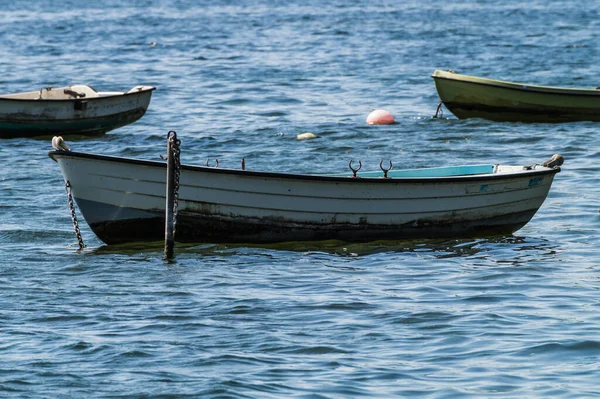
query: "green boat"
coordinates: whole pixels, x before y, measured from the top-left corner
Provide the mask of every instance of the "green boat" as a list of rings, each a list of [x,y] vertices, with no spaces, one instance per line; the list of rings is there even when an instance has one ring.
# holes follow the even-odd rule
[[[463,75],[450,71],[435,70],[432,76],[439,96],[444,105],[459,119],[474,118],[481,118],[496,121],[548,122],[600,121],[600,89],[562,88],[524,84]]]

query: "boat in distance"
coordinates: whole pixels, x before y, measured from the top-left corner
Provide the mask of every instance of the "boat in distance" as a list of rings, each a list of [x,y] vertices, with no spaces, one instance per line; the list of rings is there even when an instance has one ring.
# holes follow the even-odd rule
[[[497,80],[459,74],[452,71],[435,70],[432,75],[438,95],[442,103],[459,119],[474,118],[480,118],[495,121],[528,122],[538,122],[551,123],[585,121],[600,121],[600,89],[563,88],[546,86],[541,86]]]
[[[563,158],[556,154],[549,162],[524,166],[508,166],[493,164],[380,171],[340,175],[290,174],[181,164],[175,240],[179,242],[214,243],[271,243],[291,241],[318,241],[332,239],[354,242],[367,242],[377,240],[471,236],[498,234],[510,234],[522,227],[534,216],[546,198]],[[62,145],[47,154],[56,161],[81,213],[95,235],[107,244],[163,240],[165,235],[166,162],[145,160],[70,151],[68,146]]]
[[[99,135],[122,126],[130,124],[141,118],[145,113],[149,105],[152,93],[155,87],[138,85],[125,92],[112,91],[106,92],[99,92],[87,85],[72,85],[67,87],[53,88],[43,88],[37,91],[0,95],[0,138],[25,137],[31,137],[60,134],[62,136],[75,134],[80,135]]]

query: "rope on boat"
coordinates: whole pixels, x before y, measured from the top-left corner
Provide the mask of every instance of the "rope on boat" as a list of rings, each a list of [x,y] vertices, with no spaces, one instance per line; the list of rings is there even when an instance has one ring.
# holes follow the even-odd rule
[[[67,195],[68,203],[70,210],[75,233],[77,237],[79,248],[81,251],[85,247],[80,230],[78,223],[72,194],[71,189],[71,184],[68,179],[65,184],[65,187]]]

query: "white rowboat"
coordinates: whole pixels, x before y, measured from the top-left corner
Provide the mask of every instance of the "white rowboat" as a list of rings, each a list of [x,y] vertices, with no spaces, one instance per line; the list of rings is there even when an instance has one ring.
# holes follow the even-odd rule
[[[141,118],[145,113],[149,105],[152,93],[155,88],[151,86],[136,86],[126,92],[98,92],[89,86],[81,85],[74,85],[60,88],[46,88],[31,92],[0,95],[0,138],[23,137],[30,137],[59,134],[64,136],[69,134],[88,135],[98,135],[122,126],[130,124]]]
[[[468,236],[494,234],[510,234],[525,225],[534,215],[546,198],[561,161],[545,165],[509,166],[491,164],[389,171],[385,179],[382,172],[359,173],[357,177],[274,173],[201,166],[181,165],[178,209],[175,240],[181,242],[235,242],[258,243],[334,239],[364,242],[381,239]],[[49,156],[57,162],[81,212],[94,233],[107,244],[141,241],[158,241],[164,239],[165,219],[166,163],[162,162],[59,150],[50,152]]]

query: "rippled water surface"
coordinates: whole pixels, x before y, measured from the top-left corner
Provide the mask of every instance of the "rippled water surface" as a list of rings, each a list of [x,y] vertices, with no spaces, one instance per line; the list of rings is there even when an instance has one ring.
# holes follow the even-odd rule
[[[457,119],[446,110],[442,118],[432,119],[439,101],[430,76],[434,69],[452,69],[467,74],[545,85],[593,88],[598,86],[600,15],[596,2],[572,1],[373,2],[369,1],[100,1],[95,2],[0,0],[0,92],[7,93],[82,82],[103,91],[126,90],[140,83],[157,87],[147,114],[134,124],[95,138],[72,137],[66,141],[75,150],[153,159],[164,153],[167,131],[176,130],[182,141],[182,162],[203,164],[218,159],[221,166],[238,167],[242,156],[250,169],[295,172],[347,172],[348,159],[361,160],[365,169],[376,170],[381,159],[392,160],[396,168],[481,163],[533,164],[560,152],[566,160],[544,205],[528,225],[513,235],[474,239],[395,241],[350,244],[341,242],[289,243],[270,246],[197,244],[177,246],[173,263],[162,260],[162,243],[104,246],[80,219],[86,250],[78,252],[59,166],[47,157],[51,139],[7,139],[0,142],[4,166],[0,171],[0,397],[21,398],[169,398],[371,398],[404,397],[441,398],[597,398],[600,360],[599,152],[598,123],[526,124]],[[377,107],[394,113],[397,124],[367,127],[365,117]],[[319,138],[298,142],[296,134],[312,131]]]

